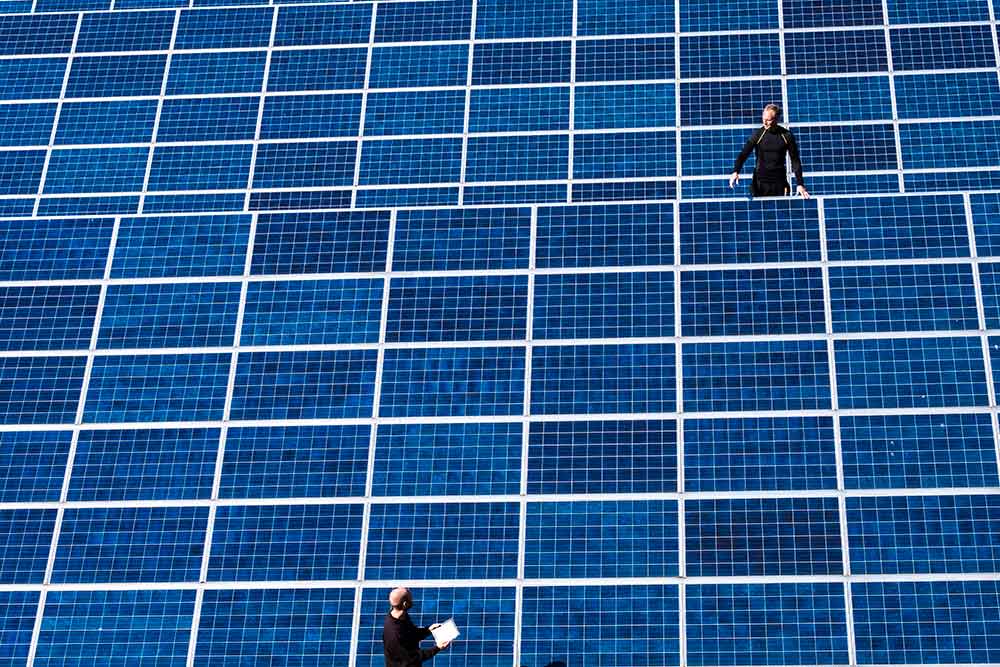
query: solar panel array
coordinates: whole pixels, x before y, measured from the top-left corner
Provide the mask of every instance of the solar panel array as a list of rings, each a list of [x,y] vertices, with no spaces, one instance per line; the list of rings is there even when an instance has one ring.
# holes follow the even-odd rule
[[[677,0],[379,0],[6,0],[0,4],[0,642],[2,665],[380,665],[387,590],[410,585],[424,624],[454,616],[464,634],[434,665],[538,667],[983,664],[1000,662],[1000,440],[996,400],[1000,351],[1000,79],[996,0]],[[799,143],[813,199],[747,199],[749,172],[734,192],[725,179],[768,102],[780,103]]]

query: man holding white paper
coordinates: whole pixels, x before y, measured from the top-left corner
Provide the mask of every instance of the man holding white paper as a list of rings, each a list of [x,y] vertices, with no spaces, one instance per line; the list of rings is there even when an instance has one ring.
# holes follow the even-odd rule
[[[450,639],[442,639],[432,648],[420,649],[420,641],[430,636],[437,630],[442,629],[442,623],[436,623],[428,627],[417,627],[410,617],[408,611],[414,605],[412,593],[406,588],[400,587],[390,592],[389,599],[391,609],[385,618],[383,633],[385,667],[417,667],[448,647],[451,643]],[[450,627],[443,629],[449,631],[448,636],[457,636],[457,630],[449,618]]]

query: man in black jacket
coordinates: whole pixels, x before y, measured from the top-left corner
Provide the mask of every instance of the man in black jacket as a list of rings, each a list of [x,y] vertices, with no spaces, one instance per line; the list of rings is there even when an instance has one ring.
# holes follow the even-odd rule
[[[788,155],[797,181],[797,192],[806,199],[810,196],[803,183],[802,168],[797,145],[791,132],[777,124],[781,111],[777,105],[769,104],[764,108],[762,115],[763,126],[751,135],[736,160],[729,182],[732,189],[739,181],[739,171],[752,152],[756,153],[756,164],[750,190],[754,197],[787,195],[790,191],[785,165],[785,156]]]
[[[407,611],[413,606],[413,595],[408,589],[400,587],[390,592],[389,599],[391,610],[385,617],[383,633],[385,667],[419,667],[421,663],[430,659],[449,646],[450,642],[425,649],[419,647],[420,641],[430,636],[432,631],[440,624],[434,624],[426,628],[415,626]]]

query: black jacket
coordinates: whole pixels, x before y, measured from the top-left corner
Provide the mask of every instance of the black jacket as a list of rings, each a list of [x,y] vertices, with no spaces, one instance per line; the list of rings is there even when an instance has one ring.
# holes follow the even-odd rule
[[[419,644],[421,640],[431,636],[429,628],[417,628],[408,614],[403,614],[402,618],[396,619],[389,613],[385,616],[383,635],[384,654],[386,667],[419,667],[421,663],[435,656],[441,650],[436,647],[420,649]]]
[[[770,128],[766,129],[762,127],[754,131],[744,146],[736,161],[732,171],[738,173],[752,152],[756,153],[756,164],[753,175],[757,180],[775,183],[786,183],[785,159],[786,153],[789,157],[798,185],[804,185],[802,170],[798,148],[794,137],[790,131],[774,123]]]

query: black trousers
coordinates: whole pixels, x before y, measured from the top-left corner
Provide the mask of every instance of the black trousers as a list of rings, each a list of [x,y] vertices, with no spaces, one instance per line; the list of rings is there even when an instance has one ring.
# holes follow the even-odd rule
[[[776,181],[768,181],[758,180],[756,176],[752,179],[750,190],[752,195],[756,197],[775,196],[784,196],[789,194],[790,190],[790,186],[787,181],[780,182]]]

